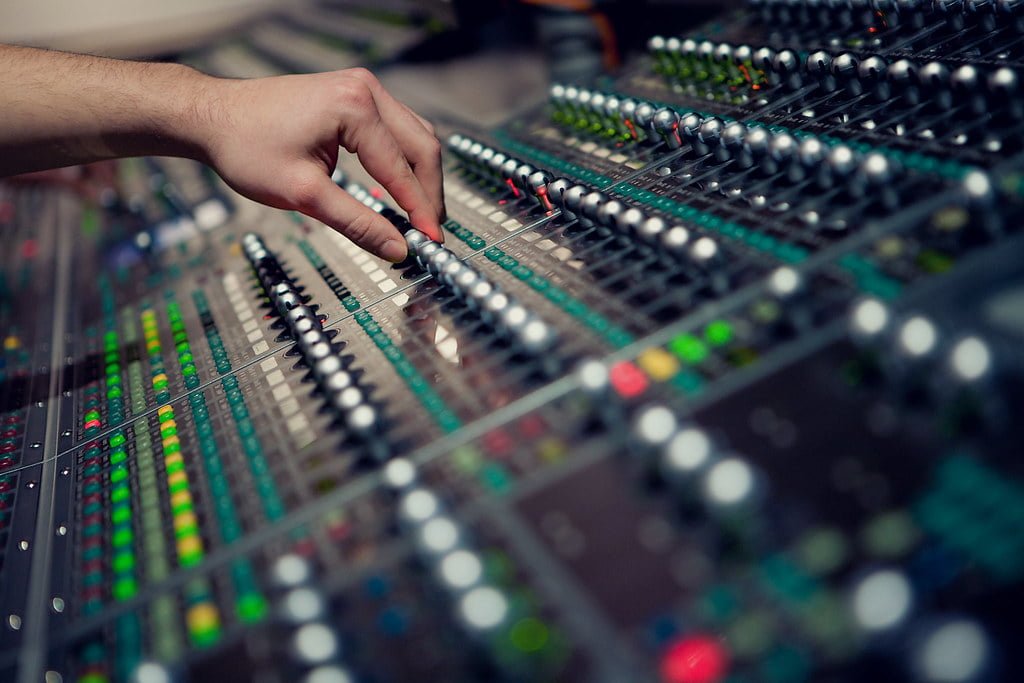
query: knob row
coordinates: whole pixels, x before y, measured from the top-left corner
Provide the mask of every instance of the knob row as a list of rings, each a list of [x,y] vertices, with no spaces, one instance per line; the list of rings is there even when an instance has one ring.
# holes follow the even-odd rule
[[[962,336],[945,342],[937,325],[925,315],[910,315],[898,320],[889,307],[878,299],[868,298],[856,302],[851,311],[849,321],[852,336],[860,344],[875,346],[881,343],[895,346],[897,354],[885,354],[912,363],[937,362],[944,365],[950,376],[960,383],[966,384],[980,381],[990,376],[992,367],[992,353],[987,343],[979,337],[972,335]]]
[[[293,552],[277,557],[270,569],[270,579],[275,595],[274,617],[277,625],[285,631],[285,641],[288,655],[302,683],[314,683],[328,680],[337,683],[355,683],[356,679],[342,661],[342,645],[340,637],[330,620],[330,605],[328,597],[314,577],[313,564],[306,558]]]
[[[737,513],[750,514],[764,494],[764,479],[749,461],[743,457],[726,451],[712,439],[706,431],[692,424],[678,420],[673,410],[662,404],[653,404],[639,410],[633,420],[632,432],[641,456],[650,459],[653,466],[673,491],[677,499],[689,505],[695,505],[711,516],[731,515]]]
[[[308,305],[296,284],[286,273],[277,258],[258,235],[249,232],[243,237],[242,244],[247,257],[254,267],[265,293],[296,343],[297,348],[328,403],[349,434],[366,448],[373,458],[379,461],[387,457],[387,443],[377,437],[382,421],[379,409],[372,404],[367,389],[359,383],[357,376],[347,368],[338,349],[325,332],[317,312]]]
[[[652,139],[656,141],[658,137],[651,137],[655,132],[651,126],[659,109],[655,105],[642,99],[622,98],[617,96],[570,85],[553,84],[549,91],[550,99],[556,119],[560,118],[589,127],[596,132],[606,131],[639,141]]]
[[[447,147],[451,152],[473,170],[484,177],[508,186],[517,198],[524,195],[534,197],[546,210],[550,210],[550,203],[543,191],[550,178],[550,174],[545,170],[536,168],[521,160],[494,149],[468,136],[453,134],[447,139]]]
[[[356,183],[348,183],[345,188],[358,201],[388,218],[404,233],[411,257],[436,280],[451,291],[472,310],[478,313],[482,319],[507,338],[516,349],[529,355],[541,355],[552,349],[557,342],[557,337],[552,328],[538,316],[525,308],[514,298],[504,292],[480,271],[443,246],[412,226],[396,212],[389,208]],[[546,198],[547,186],[543,183],[539,189]]]
[[[661,255],[672,260],[685,260],[697,266],[703,271],[712,272],[724,263],[724,254],[717,241],[710,237],[691,232],[687,227],[679,224],[671,225],[659,216],[653,216],[634,206],[628,205],[601,192],[582,184],[574,184],[565,179],[557,179],[548,186],[549,194],[557,207],[561,208],[568,220],[579,220],[583,226],[601,226],[612,230],[655,249]]]
[[[748,69],[743,75],[755,83],[760,81],[760,74],[770,74],[773,80],[784,82],[795,88],[805,83],[820,83],[829,90],[843,89],[854,95],[871,91],[880,99],[905,95],[911,104],[933,97],[948,105],[952,94],[987,98],[994,105],[1018,95],[1020,88],[1020,77],[1014,69],[1007,67],[984,70],[969,64],[950,68],[938,60],[921,64],[905,59],[890,61],[878,55],[860,56],[847,52],[834,55],[826,50],[816,50],[803,58],[794,50],[731,44],[654,36],[648,42],[649,50],[666,71],[677,72],[686,69],[687,61],[699,60],[710,69],[718,69],[728,78],[734,78],[739,67]],[[985,109],[978,101],[973,108],[978,114]]]
[[[941,16],[959,14],[978,16],[993,15],[1011,17],[1019,15],[1024,4],[1019,0],[820,0],[749,0],[749,5],[766,9],[803,7],[831,12],[839,10],[883,12],[886,16],[933,13]]]
[[[517,349],[529,355],[535,356],[547,353],[556,345],[557,337],[552,328],[538,316],[530,311],[475,267],[459,259],[457,255],[418,230],[410,228],[405,234],[410,253],[423,268],[436,280],[451,291],[472,310],[508,340]]]
[[[437,493],[421,482],[415,464],[405,459],[392,460],[384,472],[385,483],[397,494],[397,515],[399,528],[412,538],[418,557],[454,607],[456,619],[471,636],[484,636],[507,623],[511,607],[503,590],[485,581],[483,558],[473,549],[467,530],[455,517],[449,514]]]

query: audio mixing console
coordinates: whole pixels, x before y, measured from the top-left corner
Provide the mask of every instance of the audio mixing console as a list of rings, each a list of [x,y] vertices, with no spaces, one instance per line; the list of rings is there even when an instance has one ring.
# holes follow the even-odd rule
[[[596,83],[555,83],[545,103],[493,130],[442,121],[448,218],[443,246],[415,230],[351,157],[341,160],[335,182],[406,232],[411,257],[396,266],[370,256],[318,222],[248,202],[192,161],[151,159],[123,162],[120,193],[94,203],[38,186],[0,186],[0,324],[0,681],[301,681],[309,682],[484,681],[718,682],[895,681],[938,683],[1024,680],[1020,616],[1024,609],[1024,235],[1024,105],[1020,3],[1015,0],[761,0],[688,34],[652,37],[647,52]],[[252,28],[247,39],[194,54],[190,61],[229,76],[338,67],[321,35],[344,22],[294,20]]]

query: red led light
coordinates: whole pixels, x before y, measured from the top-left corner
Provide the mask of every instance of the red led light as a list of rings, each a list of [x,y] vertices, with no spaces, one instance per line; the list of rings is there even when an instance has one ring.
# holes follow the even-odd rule
[[[716,683],[724,677],[728,668],[728,660],[725,650],[716,639],[706,636],[687,636],[673,641],[663,653],[660,666],[661,678],[667,683]]]
[[[510,452],[514,444],[513,441],[508,434],[501,430],[495,430],[485,435],[482,440],[485,450],[491,454],[497,456],[503,456]]]
[[[35,240],[31,239],[28,239],[23,242],[21,252],[21,257],[24,259],[30,259],[35,258],[38,253],[38,246]]]
[[[626,398],[633,398],[643,393],[648,387],[648,380],[640,369],[633,363],[622,361],[611,368],[609,377],[612,385],[619,394]]]
[[[370,191],[371,196],[379,200],[383,197],[383,190],[378,187],[372,187]]]

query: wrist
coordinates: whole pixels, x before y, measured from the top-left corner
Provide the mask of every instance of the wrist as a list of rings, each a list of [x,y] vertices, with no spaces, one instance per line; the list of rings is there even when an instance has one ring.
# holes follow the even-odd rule
[[[161,107],[166,115],[158,117],[155,122],[158,129],[151,132],[156,138],[165,140],[172,148],[172,155],[186,157],[208,164],[214,155],[213,148],[226,123],[225,96],[233,81],[209,76],[184,65],[167,65],[175,71],[172,77],[175,86],[165,89],[165,106]]]

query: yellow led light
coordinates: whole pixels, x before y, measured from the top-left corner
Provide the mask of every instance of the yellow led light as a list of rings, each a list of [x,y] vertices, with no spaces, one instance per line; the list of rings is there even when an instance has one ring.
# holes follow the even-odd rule
[[[205,631],[215,629],[219,627],[219,615],[217,610],[212,603],[204,602],[195,605],[188,610],[186,614],[186,621],[190,631]]]
[[[191,503],[191,499],[190,492],[186,490],[175,492],[171,497],[171,506],[176,507],[184,504]]]
[[[653,380],[662,382],[672,378],[678,373],[680,366],[675,357],[666,350],[659,348],[652,348],[643,352],[637,359],[637,363]]]
[[[197,533],[180,538],[177,543],[177,548],[179,556],[184,556],[197,553],[201,553],[203,549],[201,538]]]

